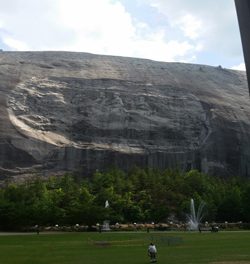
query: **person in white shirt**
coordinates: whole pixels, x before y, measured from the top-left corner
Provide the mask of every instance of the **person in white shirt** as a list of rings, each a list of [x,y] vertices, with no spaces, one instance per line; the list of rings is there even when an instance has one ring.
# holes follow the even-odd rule
[[[151,262],[156,262],[156,257],[157,251],[156,246],[152,243],[151,242],[148,248],[148,254],[151,260]]]

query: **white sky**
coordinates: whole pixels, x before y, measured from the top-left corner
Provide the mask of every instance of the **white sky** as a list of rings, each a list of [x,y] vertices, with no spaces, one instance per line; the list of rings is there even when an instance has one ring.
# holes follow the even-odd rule
[[[60,50],[89,52],[93,53],[144,58],[162,61],[177,61],[212,65],[216,66],[221,65],[228,68],[244,69],[244,63],[236,13],[233,0],[97,0],[0,0],[0,48],[7,50]]]

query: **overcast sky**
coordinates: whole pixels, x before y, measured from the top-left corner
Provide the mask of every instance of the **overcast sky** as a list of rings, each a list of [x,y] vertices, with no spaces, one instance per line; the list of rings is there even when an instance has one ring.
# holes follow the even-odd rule
[[[0,49],[21,51],[26,50],[60,50],[89,52],[99,54],[103,54],[145,58],[162,61],[177,61],[212,65],[216,66],[220,65],[227,68],[233,68],[244,69],[244,63],[238,25],[234,3],[234,0],[6,0],[0,0]]]

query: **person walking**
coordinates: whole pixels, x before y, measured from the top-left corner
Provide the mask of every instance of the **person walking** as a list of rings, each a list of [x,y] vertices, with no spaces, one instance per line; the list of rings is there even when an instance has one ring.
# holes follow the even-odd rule
[[[151,242],[148,248],[148,255],[150,258],[150,262],[152,263],[157,262],[156,255],[157,255],[157,251],[156,246],[152,243]]]

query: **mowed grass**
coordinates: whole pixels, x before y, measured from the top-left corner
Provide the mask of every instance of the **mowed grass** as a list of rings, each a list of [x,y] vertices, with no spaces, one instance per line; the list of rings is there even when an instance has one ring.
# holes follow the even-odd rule
[[[198,263],[223,264],[243,263],[242,264],[250,263],[250,232],[226,232],[212,233],[206,232],[200,234],[197,232],[164,232],[158,233],[154,232],[148,233],[138,232],[134,232],[117,233],[110,232],[106,233],[75,233],[53,234],[41,234],[5,236],[0,236],[0,264],[78,264],[82,263],[91,264],[136,264],[149,263],[149,259],[147,255],[147,249],[148,245],[152,240],[156,244],[158,251],[158,263],[175,264],[189,263],[192,264]]]

